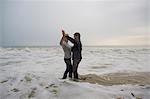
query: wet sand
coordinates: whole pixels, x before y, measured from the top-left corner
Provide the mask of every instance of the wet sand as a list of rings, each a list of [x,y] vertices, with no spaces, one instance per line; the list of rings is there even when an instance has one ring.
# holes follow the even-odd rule
[[[80,75],[80,78],[81,82],[88,82],[93,84],[97,84],[109,86],[114,85],[119,85],[128,84],[137,85],[137,84],[142,86],[146,85],[150,85],[150,72],[135,72],[131,73],[113,73],[101,75],[92,74]]]

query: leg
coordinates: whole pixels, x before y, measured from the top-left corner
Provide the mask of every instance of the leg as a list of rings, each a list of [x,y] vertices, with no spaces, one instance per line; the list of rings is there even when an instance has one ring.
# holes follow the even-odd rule
[[[78,68],[78,64],[79,64],[81,60],[73,60],[73,68],[74,78],[77,79],[78,79],[78,74],[77,70]]]
[[[64,59],[64,60],[66,64],[66,70],[65,71],[62,79],[66,79],[67,77],[67,75],[70,69],[69,62],[69,60],[68,59]]]
[[[69,77],[72,78],[72,68],[71,59],[68,60],[69,73]]]

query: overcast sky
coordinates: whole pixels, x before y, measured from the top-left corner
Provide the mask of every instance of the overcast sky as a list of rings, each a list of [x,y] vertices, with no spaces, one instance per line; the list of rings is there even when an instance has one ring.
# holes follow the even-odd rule
[[[150,44],[150,35],[148,31],[150,29],[150,25],[148,25],[150,14],[149,8],[150,4],[149,0],[4,0],[1,3],[3,9],[0,10],[2,18],[2,22],[1,29],[2,44],[5,46],[45,46],[58,45],[61,37],[61,29],[63,29],[72,37],[74,32],[80,32],[82,37],[81,37],[83,45],[146,45]]]
[[[0,1],[0,47],[2,44],[2,4],[1,0]]]

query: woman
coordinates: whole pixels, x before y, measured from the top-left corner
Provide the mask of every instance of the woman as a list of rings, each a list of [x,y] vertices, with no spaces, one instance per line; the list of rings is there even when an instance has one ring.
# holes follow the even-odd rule
[[[80,33],[76,32],[75,34],[74,32],[74,39],[68,36],[69,35],[65,36],[68,40],[74,44],[72,48],[72,53],[73,53],[72,57],[73,63],[73,68],[74,80],[76,80],[80,77],[78,77],[78,73],[77,69],[78,71],[78,66],[82,58],[82,52],[81,54],[82,49],[82,45],[80,39]]]
[[[72,71],[71,58],[71,47],[68,43],[68,39],[66,38],[67,34],[66,35],[63,29],[62,32],[63,36],[60,42],[61,47],[62,46],[64,53],[64,60],[66,64],[66,70],[65,71],[62,79],[66,79],[67,77],[68,71],[69,73],[69,77],[72,78]]]

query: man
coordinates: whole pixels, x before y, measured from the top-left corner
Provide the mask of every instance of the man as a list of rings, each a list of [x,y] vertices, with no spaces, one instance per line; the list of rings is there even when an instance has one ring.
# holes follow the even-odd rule
[[[82,58],[82,52],[81,54],[82,49],[82,45],[80,39],[80,33],[76,32],[74,35],[74,39],[70,37],[67,35],[65,36],[68,40],[74,44],[72,48],[73,55],[72,56],[73,64],[73,68],[74,80],[78,80],[79,79],[78,75],[78,71],[76,70],[78,70],[78,66]]]
[[[62,34],[63,36],[60,42],[61,47],[62,46],[64,53],[64,60],[66,64],[66,69],[62,78],[62,79],[66,79],[67,77],[68,71],[69,73],[69,77],[72,78],[72,71],[71,58],[71,47],[68,43],[68,39],[66,38],[67,34],[65,34],[64,30],[62,30]]]

